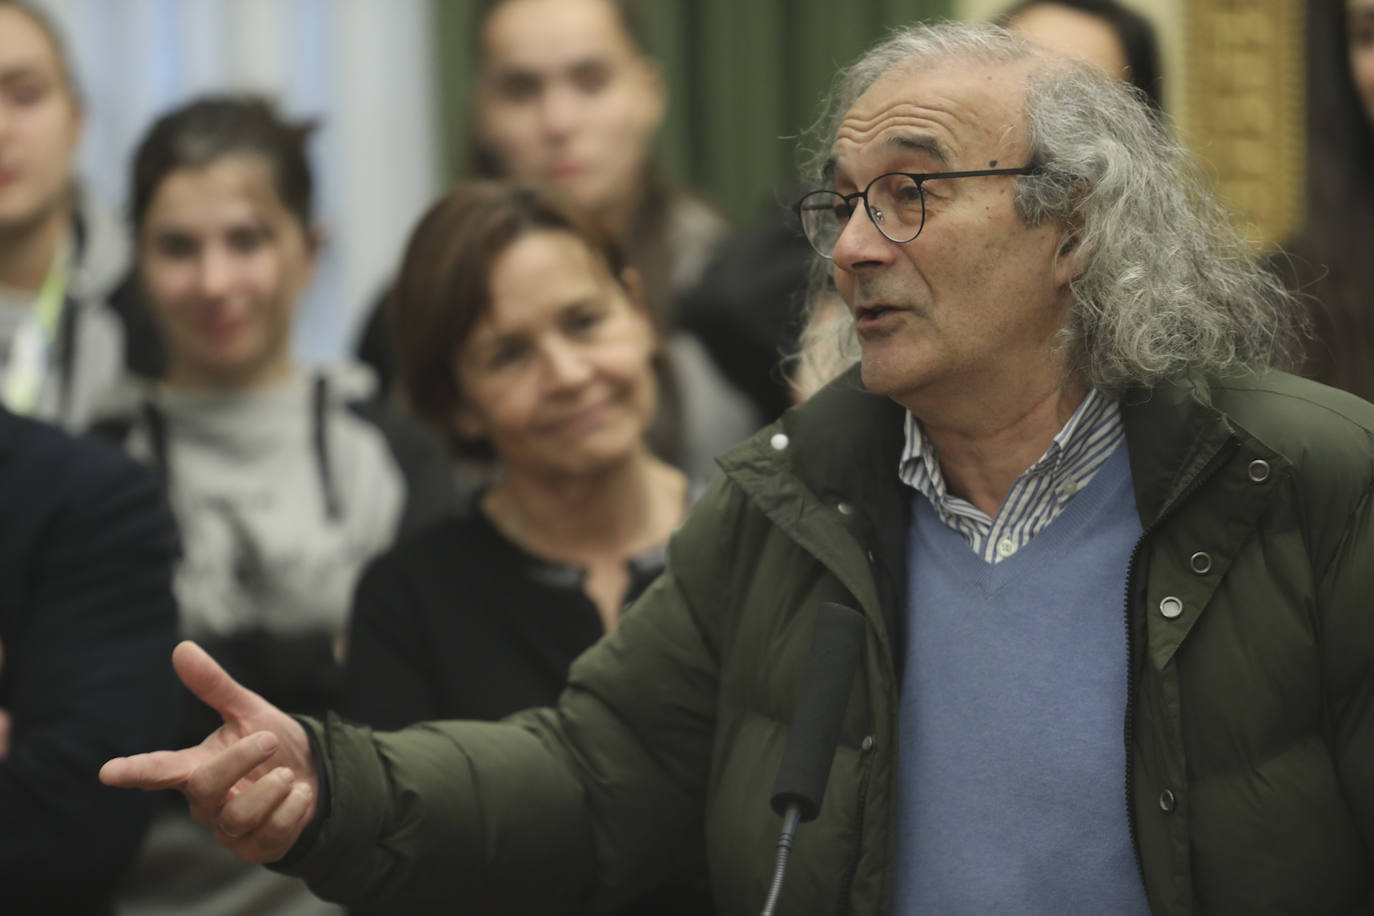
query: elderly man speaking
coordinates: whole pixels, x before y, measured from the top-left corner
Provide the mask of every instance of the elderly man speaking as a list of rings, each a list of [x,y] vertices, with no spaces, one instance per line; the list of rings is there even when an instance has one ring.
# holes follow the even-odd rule
[[[802,226],[852,313],[861,365],[720,461],[724,470],[670,546],[668,569],[614,633],[577,661],[559,706],[494,724],[434,723],[391,734],[286,716],[236,685],[193,645],[173,657],[187,686],[224,713],[226,725],[196,748],[110,761],[102,775],[112,785],[182,788],[201,820],[238,854],[304,877],[322,897],[397,911],[531,912],[608,908],[671,876],[705,872],[722,912],[756,913],[767,889],[778,820],[768,803],[821,601],[839,601],[862,610],[865,641],[819,818],[801,829],[779,913],[1348,913],[1374,898],[1374,407],[1277,370],[1292,351],[1294,305],[1253,262],[1181,152],[1130,92],[1080,65],[1051,59],[996,28],[940,24],[896,32],[839,77],[817,190],[799,203]]]

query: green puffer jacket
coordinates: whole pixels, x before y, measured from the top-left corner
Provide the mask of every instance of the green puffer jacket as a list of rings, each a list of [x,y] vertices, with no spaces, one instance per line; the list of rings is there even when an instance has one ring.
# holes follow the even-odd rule
[[[851,373],[722,460],[724,470],[671,544],[668,569],[612,634],[577,661],[558,709],[526,712],[502,724],[441,723],[381,735],[334,720],[310,724],[332,792],[332,809],[317,838],[285,865],[324,897],[403,912],[522,913],[611,906],[669,875],[705,868],[723,914],[756,914],[764,901],[779,824],[768,803],[819,601],[837,600],[862,609],[869,623],[865,662],[856,679],[822,812],[800,832],[779,912],[882,914],[890,910],[900,644],[905,600],[905,540],[912,495],[895,476],[902,439],[900,407],[862,391]],[[1132,560],[1122,612],[1132,650],[1121,663],[1132,697],[1123,714],[1131,761],[1122,783],[1150,902],[1155,913],[1342,913],[1370,911],[1374,850],[1374,406],[1287,375],[1129,395],[1122,405],[1137,501],[1146,532]]]

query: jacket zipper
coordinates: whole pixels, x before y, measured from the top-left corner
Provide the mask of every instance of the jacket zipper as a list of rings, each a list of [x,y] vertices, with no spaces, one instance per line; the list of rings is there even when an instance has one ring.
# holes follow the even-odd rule
[[[1134,795],[1133,747],[1135,730],[1136,689],[1133,667],[1135,656],[1134,636],[1131,621],[1131,608],[1139,557],[1150,536],[1204,483],[1216,473],[1239,445],[1239,441],[1232,437],[1225,442],[1173,501],[1143,532],[1133,549],[1128,569],[1124,603],[1127,657],[1127,699],[1125,717],[1125,735],[1126,749],[1124,789],[1129,830],[1136,866],[1143,887],[1147,888],[1142,855],[1140,849]]]

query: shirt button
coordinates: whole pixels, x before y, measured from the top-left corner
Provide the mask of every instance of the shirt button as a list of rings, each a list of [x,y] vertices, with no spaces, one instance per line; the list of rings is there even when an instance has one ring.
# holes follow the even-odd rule
[[[1072,497],[1079,491],[1080,487],[1078,481],[1071,479],[1062,484],[1060,492],[1065,497]]]
[[[1262,483],[1270,476],[1270,466],[1267,461],[1260,459],[1256,459],[1251,461],[1248,467],[1248,475],[1251,480],[1256,483]]]
[[[997,545],[997,553],[1000,557],[1005,558],[1009,557],[1016,552],[1017,548],[1015,542],[1009,537],[999,541]]]
[[[1177,597],[1169,596],[1161,600],[1159,607],[1160,612],[1165,618],[1172,619],[1176,618],[1181,615],[1183,608],[1183,603]]]
[[[1190,567],[1195,574],[1204,575],[1209,572],[1212,566],[1212,560],[1209,554],[1202,551],[1197,551],[1190,558]]]
[[[874,746],[875,742],[874,736],[868,735],[862,740],[861,747],[862,751],[867,752],[871,751]]]
[[[781,451],[787,448],[789,444],[789,437],[783,433],[776,433],[771,437],[770,442],[771,447],[777,451]]]

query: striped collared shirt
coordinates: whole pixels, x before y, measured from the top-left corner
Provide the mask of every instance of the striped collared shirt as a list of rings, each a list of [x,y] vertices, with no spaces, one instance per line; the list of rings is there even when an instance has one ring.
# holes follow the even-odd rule
[[[993,519],[965,499],[949,494],[934,450],[916,418],[908,412],[905,423],[906,442],[899,467],[899,478],[929,500],[942,522],[957,531],[983,560],[992,565],[1015,554],[1061,513],[1075,494],[1084,488],[1125,437],[1118,402],[1093,388],[1053,441],[1043,456],[1017,478]]]

